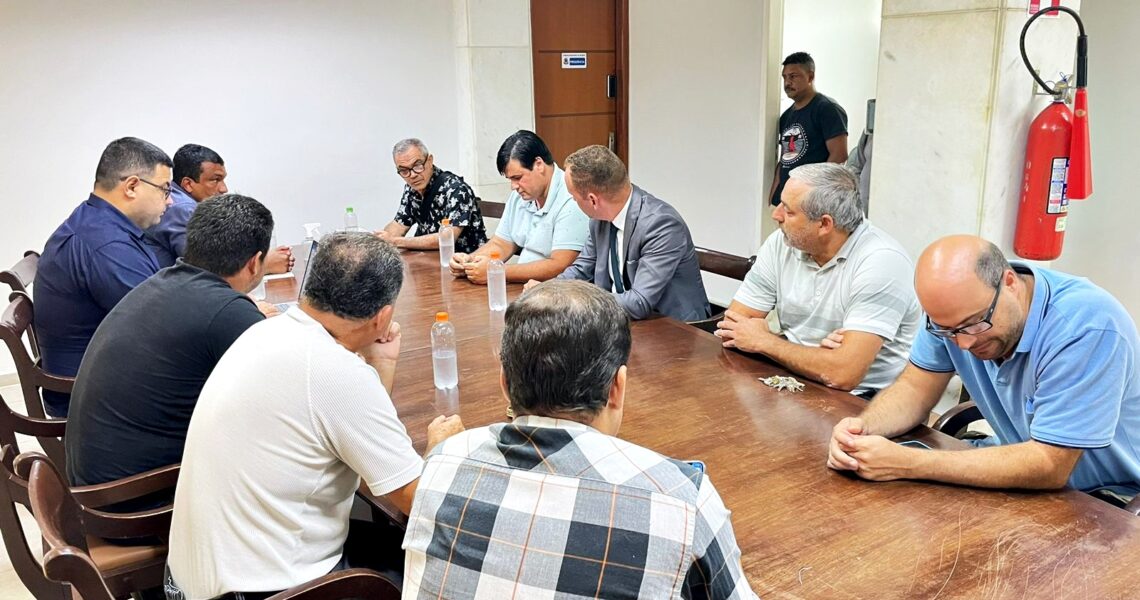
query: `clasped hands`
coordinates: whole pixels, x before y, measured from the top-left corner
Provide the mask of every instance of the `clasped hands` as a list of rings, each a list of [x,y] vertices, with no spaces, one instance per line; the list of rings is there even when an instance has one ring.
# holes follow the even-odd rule
[[[861,478],[873,481],[887,481],[908,478],[913,478],[913,469],[924,453],[931,450],[904,447],[882,436],[872,434],[867,431],[863,420],[857,417],[843,418],[834,428],[829,444],[828,467],[840,471],[852,471]]]
[[[487,271],[490,260],[489,256],[481,255],[472,255],[464,253],[454,253],[449,263],[449,269],[452,275],[458,277],[465,277],[474,284],[484,285],[487,283]]]

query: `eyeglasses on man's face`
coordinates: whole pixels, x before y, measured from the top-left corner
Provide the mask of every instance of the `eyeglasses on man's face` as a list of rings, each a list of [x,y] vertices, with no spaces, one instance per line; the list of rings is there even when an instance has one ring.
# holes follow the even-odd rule
[[[953,338],[960,334],[973,336],[978,335],[990,330],[993,326],[992,319],[1001,290],[1001,283],[997,287],[993,298],[986,313],[982,319],[978,321],[964,326],[953,328],[947,328],[939,326],[933,323],[927,315],[926,319],[926,329],[934,335],[945,338]]]
[[[416,161],[409,167],[399,166],[396,171],[400,176],[406,178],[413,174],[419,174],[423,173],[426,167],[427,158]]]
[[[146,179],[141,177],[135,176],[142,182],[153,187],[160,189],[163,193],[164,199],[169,199],[172,191],[171,184],[161,185],[157,184]],[[125,180],[129,178],[129,176],[120,179],[120,181]]]

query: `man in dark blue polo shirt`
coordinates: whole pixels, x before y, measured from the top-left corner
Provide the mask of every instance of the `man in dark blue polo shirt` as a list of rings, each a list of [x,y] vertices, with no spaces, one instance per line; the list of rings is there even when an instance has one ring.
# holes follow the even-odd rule
[[[71,400],[66,440],[68,475],[73,485],[101,484],[181,461],[187,429],[200,392],[220,358],[246,329],[265,318],[246,294],[261,280],[265,256],[268,250],[274,222],[269,210],[253,198],[227,193],[200,203],[188,223],[185,256],[136,287],[107,315],[93,337],[80,368]]]
[[[177,150],[173,158],[172,205],[163,215],[159,223],[147,230],[145,240],[150,246],[162,268],[173,265],[177,259],[185,254],[186,246],[187,224],[199,203],[211,197],[229,192],[226,183],[227,171],[222,157],[212,149],[198,144],[185,144]],[[285,273],[292,267],[293,259],[289,246],[281,246],[268,253],[266,264],[266,273]]]
[[[143,238],[145,229],[157,224],[170,202],[172,161],[161,149],[141,139],[126,137],[111,142],[103,152],[96,170],[94,189],[90,195],[49,238],[40,259],[34,284],[35,327],[45,370],[56,375],[74,377],[92,335],[105,316],[129,291],[159,270],[159,263]],[[47,414],[57,417],[67,417],[68,395],[45,391],[43,395]]]

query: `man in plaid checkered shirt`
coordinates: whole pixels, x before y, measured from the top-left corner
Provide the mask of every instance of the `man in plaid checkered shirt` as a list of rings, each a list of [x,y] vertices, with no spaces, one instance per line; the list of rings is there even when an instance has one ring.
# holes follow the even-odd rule
[[[537,285],[508,307],[501,348],[501,383],[516,416],[514,422],[470,430],[451,437],[430,451],[416,494],[404,542],[406,553],[403,598],[756,598],[743,573],[729,513],[710,481],[696,468],[615,437],[621,424],[631,341],[628,316],[610,294],[584,281],[554,280]]]

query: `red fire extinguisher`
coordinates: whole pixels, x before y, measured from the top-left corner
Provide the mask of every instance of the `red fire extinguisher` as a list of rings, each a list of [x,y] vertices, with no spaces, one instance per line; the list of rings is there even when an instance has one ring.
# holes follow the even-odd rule
[[[1054,96],[1054,101],[1037,115],[1029,127],[1014,243],[1014,251],[1019,257],[1036,260],[1053,260],[1060,256],[1067,222],[1069,199],[1087,199],[1092,192],[1091,165],[1088,125],[1087,86],[1087,37],[1082,22],[1076,12],[1066,7],[1056,6],[1044,8],[1030,17],[1021,32],[1020,47],[1023,60],[1033,77],[1044,90]],[[1025,50],[1025,38],[1029,27],[1035,19],[1051,11],[1065,12],[1077,21],[1078,29],[1076,88],[1073,111],[1065,103],[1065,88],[1053,89],[1033,70]]]

